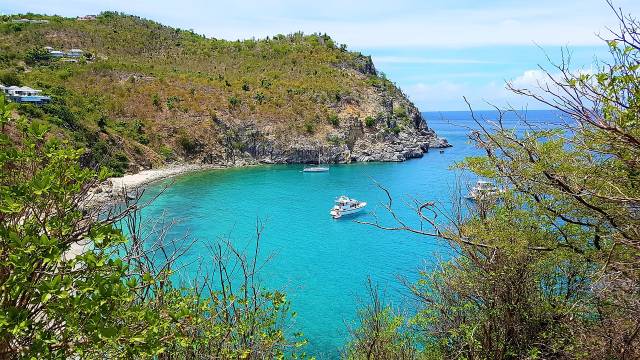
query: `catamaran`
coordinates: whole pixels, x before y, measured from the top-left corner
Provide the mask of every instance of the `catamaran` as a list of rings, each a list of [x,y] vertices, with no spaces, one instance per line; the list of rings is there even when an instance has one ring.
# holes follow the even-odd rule
[[[360,212],[368,203],[360,201],[350,198],[342,194],[339,198],[335,200],[335,206],[330,210],[330,215],[335,219],[341,218],[343,216],[355,214]]]
[[[497,187],[491,182],[482,180],[478,180],[475,186],[471,188],[469,194],[465,197],[470,200],[478,200],[504,192]]]
[[[303,172],[324,172],[329,171],[329,168],[320,166],[321,163],[320,158],[320,151],[318,154],[318,166],[305,167],[303,170]]]

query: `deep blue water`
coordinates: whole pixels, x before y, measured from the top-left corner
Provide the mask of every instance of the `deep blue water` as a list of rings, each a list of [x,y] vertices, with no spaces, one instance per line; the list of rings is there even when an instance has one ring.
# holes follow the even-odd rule
[[[403,232],[384,231],[354,222],[350,219],[332,220],[328,214],[334,198],[342,194],[369,202],[368,211],[375,211],[386,224],[393,224],[380,205],[386,199],[384,193],[375,186],[374,180],[385,186],[394,195],[397,213],[411,224],[417,224],[411,211],[402,201],[413,199],[438,201],[448,207],[459,175],[449,169],[453,163],[480,152],[467,141],[468,127],[475,127],[468,112],[430,112],[425,114],[430,127],[455,146],[442,153],[434,149],[422,158],[401,163],[378,163],[333,165],[328,173],[301,173],[302,165],[281,165],[209,171],[181,176],[144,212],[146,218],[157,218],[162,215],[179,220],[168,236],[180,237],[186,234],[204,241],[191,252],[191,259],[210,257],[205,244],[227,237],[241,249],[255,238],[256,219],[261,219],[265,226],[260,246],[261,258],[274,256],[261,271],[260,277],[265,287],[285,289],[298,316],[292,327],[303,332],[309,343],[306,350],[320,359],[336,358],[348,335],[347,324],[353,324],[357,309],[366,299],[366,283],[368,276],[384,290],[386,300],[399,308],[406,308],[410,299],[407,291],[398,280],[399,275],[415,282],[419,269],[428,268],[441,257],[450,256],[447,247],[440,241]],[[550,111],[529,111],[529,121],[544,122],[557,120],[557,114]],[[479,112],[488,119],[496,115],[492,112]],[[372,220],[371,215],[363,214],[357,220]],[[512,116],[507,125],[519,126]],[[155,185],[149,192],[157,191],[160,185]],[[461,176],[466,182],[476,180]]]

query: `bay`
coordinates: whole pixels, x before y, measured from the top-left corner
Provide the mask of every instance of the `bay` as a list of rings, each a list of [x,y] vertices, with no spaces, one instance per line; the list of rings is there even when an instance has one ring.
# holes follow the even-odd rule
[[[264,226],[260,246],[261,260],[269,259],[260,272],[259,277],[263,285],[270,289],[284,289],[292,303],[292,309],[298,313],[292,328],[303,332],[309,343],[306,350],[320,359],[337,358],[348,337],[348,327],[354,325],[358,308],[367,301],[367,278],[382,289],[384,300],[400,310],[411,308],[411,298],[398,279],[403,277],[412,282],[418,279],[418,270],[427,269],[451,255],[449,249],[440,240],[394,231],[385,231],[353,221],[373,221],[373,211],[385,225],[395,224],[382,206],[386,201],[386,195],[375,183],[385,186],[393,196],[397,214],[411,225],[419,225],[414,213],[406,204],[415,201],[436,201],[449,208],[458,184],[475,182],[475,178],[450,170],[451,166],[469,156],[483,153],[468,142],[469,129],[476,127],[469,112],[424,112],[428,125],[454,145],[442,153],[434,148],[422,158],[400,163],[363,163],[335,165],[327,173],[302,173],[303,165],[279,165],[207,171],[189,174],[173,179],[172,184],[142,213],[146,220],[162,218],[177,221],[166,236],[178,238],[186,236],[200,240],[187,257],[186,263],[210,259],[211,255],[207,245],[226,238],[240,249],[250,249],[255,239],[257,221]],[[368,202],[367,211],[356,218],[333,220],[328,213],[334,199],[343,194]],[[559,115],[552,111],[528,111],[528,121],[546,124],[558,119]],[[511,113],[506,119],[507,126],[522,128],[516,115]],[[146,196],[151,197],[166,185],[166,181],[150,187]],[[488,120],[495,118],[496,112],[486,111],[475,114]],[[187,276],[196,267],[186,267]]]

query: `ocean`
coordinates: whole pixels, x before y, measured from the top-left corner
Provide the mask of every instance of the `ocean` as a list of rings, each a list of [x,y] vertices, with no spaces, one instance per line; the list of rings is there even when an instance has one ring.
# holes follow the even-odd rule
[[[424,112],[430,127],[454,146],[441,152],[434,148],[422,158],[399,163],[360,163],[332,166],[327,173],[302,173],[303,165],[274,165],[200,172],[178,177],[143,213],[145,219],[163,218],[177,221],[168,233],[169,237],[191,237],[200,241],[188,255],[185,262],[212,259],[207,245],[228,238],[238,249],[249,249],[255,240],[256,220],[264,224],[260,246],[260,260],[270,259],[258,275],[265,288],[284,290],[298,315],[291,326],[295,331],[301,331],[309,342],[306,351],[320,359],[337,358],[348,337],[348,328],[354,326],[358,308],[367,302],[366,284],[368,278],[381,289],[384,300],[400,311],[411,312],[412,300],[408,291],[401,283],[400,277],[411,283],[418,279],[418,271],[430,268],[440,260],[452,256],[444,241],[397,231],[384,231],[352,220],[373,221],[372,211],[385,225],[393,225],[393,221],[383,208],[387,196],[375,183],[385,186],[393,196],[396,213],[409,224],[419,226],[415,214],[408,205],[413,201],[435,201],[449,209],[459,184],[464,188],[478,179],[450,168],[468,156],[483,154],[468,141],[469,129],[477,127],[469,112]],[[368,202],[367,211],[355,218],[333,220],[328,213],[335,198],[343,194]],[[544,124],[556,121],[560,117],[555,111],[528,111],[528,121]],[[516,116],[512,113],[505,121],[507,126],[521,128]],[[493,111],[483,111],[475,114],[488,120],[497,116]],[[153,196],[167,181],[150,187],[146,196]],[[196,268],[192,265],[185,268],[185,278]]]

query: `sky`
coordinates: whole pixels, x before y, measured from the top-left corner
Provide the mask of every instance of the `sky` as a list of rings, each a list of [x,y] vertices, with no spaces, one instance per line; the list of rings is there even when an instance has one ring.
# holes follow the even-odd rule
[[[347,44],[348,48],[372,56],[377,69],[403,89],[422,111],[467,110],[463,97],[467,97],[475,109],[488,109],[491,105],[533,109],[544,109],[542,105],[510,93],[504,87],[507,80],[521,87],[533,87],[544,78],[539,66],[550,68],[549,61],[560,62],[563,50],[571,55],[572,68],[581,71],[591,71],[595,58],[607,60],[607,50],[599,36],[608,37],[608,27],[616,28],[616,18],[604,0],[446,0],[378,0],[360,1],[338,0],[308,1],[293,0],[231,1],[183,0],[104,0],[100,1],[60,0],[0,0],[0,14],[10,14],[30,12],[74,16],[97,13],[103,10],[114,10],[136,15],[212,37],[232,40],[291,33],[297,31],[327,33],[338,42]],[[640,0],[613,0],[614,5],[640,18]]]

